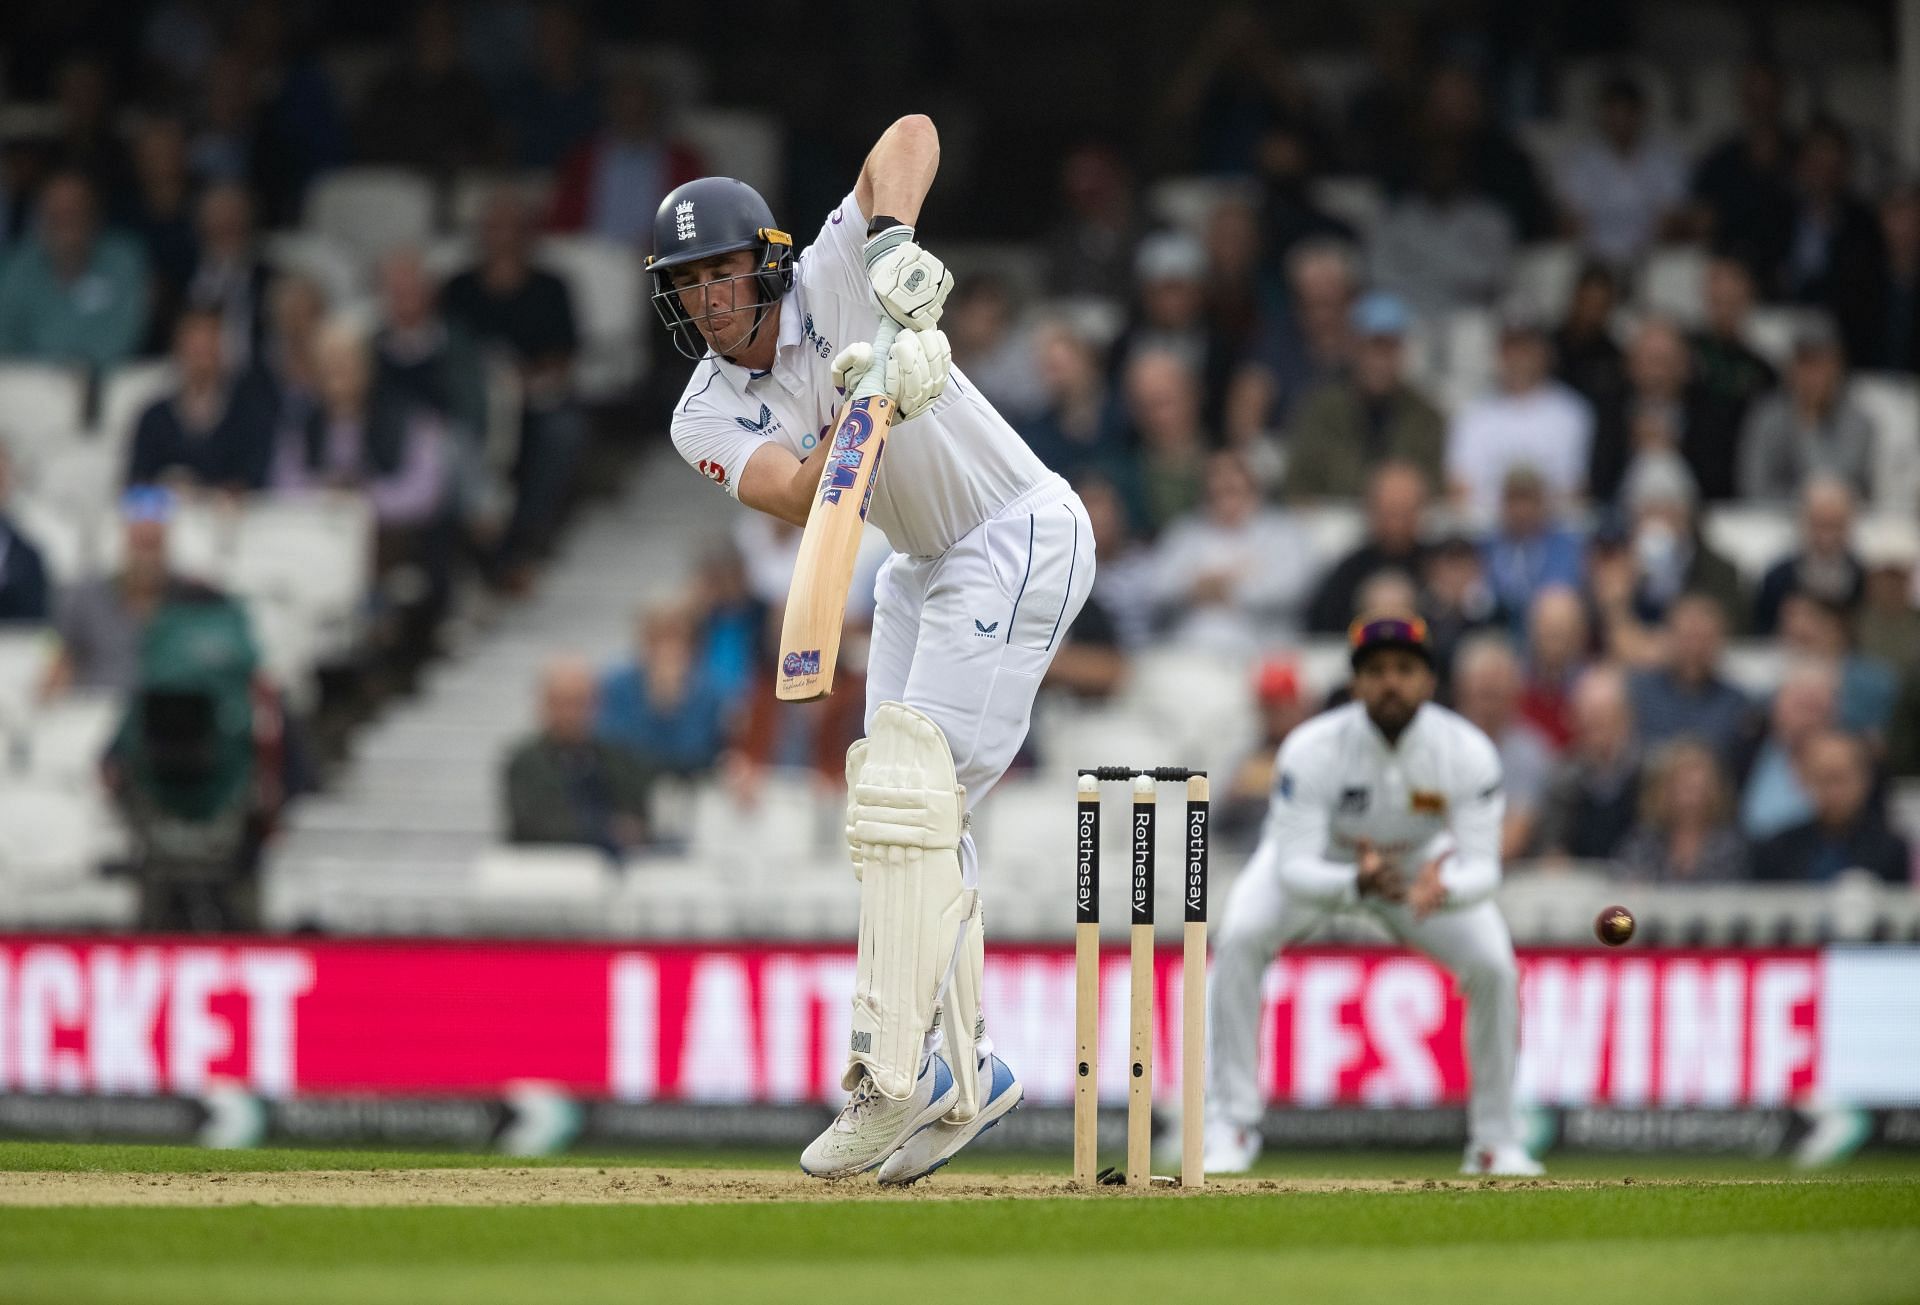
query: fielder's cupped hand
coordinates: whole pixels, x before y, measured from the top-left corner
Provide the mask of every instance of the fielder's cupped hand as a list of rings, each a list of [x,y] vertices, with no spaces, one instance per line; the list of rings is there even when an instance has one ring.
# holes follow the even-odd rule
[[[912,227],[894,226],[868,239],[863,250],[870,281],[882,310],[905,329],[922,331],[936,327],[953,280],[942,261],[913,242]]]
[[[945,391],[951,368],[951,349],[944,332],[937,329],[914,330],[902,328],[895,337],[884,364],[883,388],[898,408],[898,421],[908,421],[931,406]],[[872,344],[861,341],[840,351],[832,361],[832,378],[837,389],[844,394],[857,388],[863,376],[875,363]]]

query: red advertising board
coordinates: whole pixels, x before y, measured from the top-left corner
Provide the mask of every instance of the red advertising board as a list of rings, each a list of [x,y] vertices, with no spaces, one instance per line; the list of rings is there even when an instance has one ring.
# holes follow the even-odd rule
[[[0,938],[0,1092],[197,1093],[215,1081],[237,1081],[264,1095],[496,1095],[513,1083],[540,1081],[580,1096],[711,1103],[833,1101],[847,1043],[852,954],[836,948],[480,942],[19,938]],[[1522,952],[1520,1089],[1525,1100],[1558,1105],[1775,1105],[1808,1099],[1822,1085],[1823,953],[1801,952]],[[1464,1100],[1468,1075],[1461,1048],[1462,1004],[1450,978],[1423,958],[1395,951],[1314,949],[1290,953],[1268,972],[1261,1018],[1262,1080],[1276,1103],[1415,1106]],[[986,999],[991,1033],[1037,1104],[1063,1104],[1071,1098],[1073,963],[1068,947],[997,947],[989,959]],[[1123,1097],[1128,981],[1125,954],[1110,955],[1103,974],[1102,1086]],[[1179,958],[1171,951],[1159,958],[1157,1073],[1166,1092],[1178,1087]]]

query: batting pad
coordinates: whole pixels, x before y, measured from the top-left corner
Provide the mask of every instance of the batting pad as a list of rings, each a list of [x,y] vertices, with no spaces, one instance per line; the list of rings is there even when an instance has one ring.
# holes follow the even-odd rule
[[[940,986],[946,977],[969,905],[962,883],[958,849],[964,803],[945,735],[930,718],[904,705],[888,701],[877,708],[850,805],[852,840],[862,866],[860,923],[849,1065],[842,1084],[851,1091],[864,1068],[882,1095],[900,1101],[910,1095],[917,1076],[924,1038],[934,1022]]]
[[[982,998],[984,970],[984,932],[978,891],[964,894],[971,901],[952,963],[953,970],[941,1011],[944,1039],[957,1090],[957,1102],[944,1118],[951,1123],[965,1123],[973,1119],[981,1106],[979,1087],[979,1043],[984,1033]]]
[[[867,754],[869,741],[865,736],[850,744],[846,755],[845,771],[847,798],[845,821],[845,833],[856,882],[863,878],[863,848],[854,835],[858,816],[858,798],[857,787]]]

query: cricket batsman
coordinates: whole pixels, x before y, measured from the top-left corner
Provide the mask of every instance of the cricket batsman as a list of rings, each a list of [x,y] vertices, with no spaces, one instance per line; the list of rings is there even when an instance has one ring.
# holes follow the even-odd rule
[[[1215,941],[1210,996],[1208,1115],[1204,1165],[1207,1172],[1244,1173],[1260,1153],[1263,1100],[1256,1074],[1263,974],[1281,947],[1300,940],[1331,913],[1356,907],[1370,911],[1405,943],[1424,952],[1455,975],[1467,1002],[1466,1039],[1471,1072],[1470,1133],[1462,1173],[1533,1176],[1544,1171],[1523,1147],[1512,1099],[1518,1026],[1516,962],[1509,931],[1492,896],[1501,878],[1499,847],[1504,801],[1496,746],[1476,726],[1430,701],[1436,682],[1426,624],[1410,612],[1365,614],[1349,628],[1353,700],[1297,727],[1281,745],[1269,815],[1253,859],[1232,889]]]
[[[881,1183],[910,1183],[932,1171],[1018,1104],[1023,1089],[988,1041],[980,1002],[984,956],[976,853],[967,815],[1002,776],[1026,737],[1037,687],[1095,578],[1094,540],[1084,506],[952,363],[939,320],[953,277],[918,240],[915,223],[939,165],[938,133],[925,115],[896,120],[872,147],[855,184],[800,256],[760,195],[738,180],[713,176],[681,185],[662,200],[653,229],[653,304],[694,370],[670,422],[675,447],[701,474],[747,506],[804,527],[815,499],[827,437],[842,398],[876,367],[898,412],[867,515],[893,549],[877,577],[863,737],[848,750],[848,844],[862,895],[846,1106],[800,1159],[806,1173],[830,1179],[878,1168]],[[900,327],[884,357],[871,347],[883,313]]]

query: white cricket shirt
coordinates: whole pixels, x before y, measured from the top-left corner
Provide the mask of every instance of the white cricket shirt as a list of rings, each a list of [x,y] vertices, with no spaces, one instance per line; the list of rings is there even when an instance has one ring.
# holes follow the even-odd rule
[[[775,441],[803,459],[826,437],[842,398],[832,383],[830,361],[846,345],[875,337],[881,313],[871,291],[862,255],[867,219],[850,193],[827,219],[813,243],[798,259],[794,285],[781,302],[776,357],[770,372],[756,373],[708,352],[697,364],[672,417],[671,438],[685,461],[737,498],[738,475],[759,446]],[[892,428],[868,517],[897,552],[936,557],[981,524],[1021,501],[1065,490],[1065,482],[1044,465],[956,366],[943,396],[927,411]]]
[[[1498,752],[1483,731],[1453,712],[1428,702],[1419,708],[1395,745],[1389,744],[1357,700],[1321,714],[1294,729],[1279,749],[1275,785],[1262,841],[1270,843],[1285,887],[1307,898],[1352,903],[1357,901],[1355,860],[1357,842],[1363,838],[1396,861],[1409,884],[1425,861],[1448,853],[1440,871],[1450,906],[1466,906],[1489,895],[1500,882],[1499,846],[1504,804]]]

